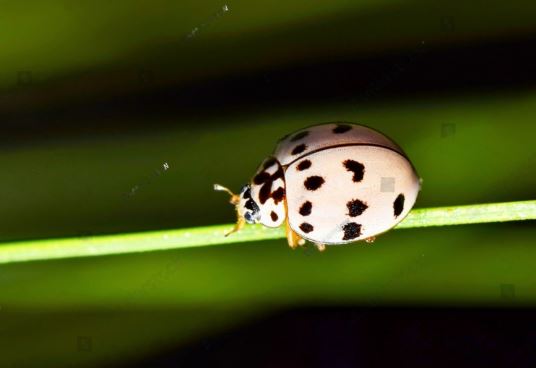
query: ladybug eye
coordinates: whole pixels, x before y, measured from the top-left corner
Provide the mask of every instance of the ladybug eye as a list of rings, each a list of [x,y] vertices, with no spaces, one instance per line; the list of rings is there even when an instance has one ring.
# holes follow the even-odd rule
[[[247,223],[252,224],[254,223],[254,221],[252,217],[252,214],[250,212],[246,212],[244,215],[244,219],[245,219]]]

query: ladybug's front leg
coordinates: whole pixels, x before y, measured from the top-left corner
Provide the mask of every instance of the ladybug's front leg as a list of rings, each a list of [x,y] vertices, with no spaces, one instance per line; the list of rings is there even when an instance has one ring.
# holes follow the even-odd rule
[[[295,249],[299,246],[303,246],[305,244],[305,240],[298,235],[290,226],[287,218],[285,222],[286,230],[286,235],[288,243],[290,248]]]
[[[225,233],[225,237],[226,237],[232,234],[241,230],[242,230],[245,225],[245,221],[242,217],[238,217],[237,222],[236,222],[234,227],[230,230]]]

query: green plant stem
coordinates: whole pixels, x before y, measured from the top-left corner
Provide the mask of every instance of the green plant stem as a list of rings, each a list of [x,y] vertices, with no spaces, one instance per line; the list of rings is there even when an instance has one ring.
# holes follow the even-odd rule
[[[281,238],[285,236],[283,228],[271,229],[259,225],[247,226],[241,231],[225,238],[224,233],[232,228],[232,224],[209,226],[183,229],[97,236],[36,240],[0,244],[0,264],[29,261],[130,253],[206,246]],[[396,227],[397,229],[466,224],[513,221],[536,219],[536,200],[448,207],[415,209]]]

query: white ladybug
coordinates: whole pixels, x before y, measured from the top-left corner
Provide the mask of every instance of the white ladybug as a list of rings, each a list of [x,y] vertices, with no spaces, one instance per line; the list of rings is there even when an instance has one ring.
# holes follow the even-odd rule
[[[409,213],[417,198],[421,181],[407,156],[399,146],[382,134],[368,127],[346,123],[329,123],[306,128],[281,138],[272,156],[262,163],[250,184],[245,185],[237,196],[221,185],[214,185],[215,190],[224,190],[231,194],[231,203],[235,205],[238,218],[236,225],[227,235],[241,229],[245,223],[260,223],[268,227],[278,227],[285,223],[289,247],[294,248],[305,243],[304,239],[313,242],[320,250],[324,250],[326,245],[344,244],[361,240],[372,242],[376,236],[394,227]]]

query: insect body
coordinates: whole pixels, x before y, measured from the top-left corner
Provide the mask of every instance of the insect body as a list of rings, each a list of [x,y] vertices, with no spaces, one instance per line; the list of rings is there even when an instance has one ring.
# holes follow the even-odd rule
[[[226,190],[232,195],[231,201],[236,207],[238,221],[232,232],[240,230],[245,223],[260,223],[268,227],[278,227],[285,223],[288,243],[293,248],[304,243],[304,239],[315,243],[322,251],[326,245],[343,244],[361,240],[373,241],[375,236],[392,228],[406,216],[415,203],[420,187],[420,180],[411,163],[401,148],[383,134],[364,126],[345,123],[331,123],[309,127],[282,138],[271,156],[262,163],[250,183],[244,186],[238,195],[234,195],[226,188],[216,185],[215,190]]]

